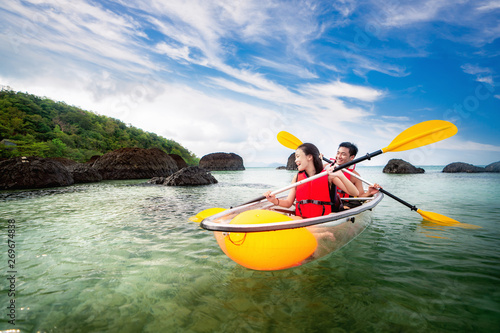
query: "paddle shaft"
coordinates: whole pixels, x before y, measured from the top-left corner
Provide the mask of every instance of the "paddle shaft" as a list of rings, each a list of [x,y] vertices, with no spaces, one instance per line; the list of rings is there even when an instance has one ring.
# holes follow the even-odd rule
[[[333,171],[333,172],[346,168],[350,166],[366,160],[370,160],[372,157],[377,156],[383,153],[382,149],[371,153],[367,153],[366,155],[348,162],[336,167]],[[330,163],[333,161],[326,159],[324,156],[323,159],[329,163]]]
[[[326,172],[320,172],[320,173],[302,180],[291,184],[283,188],[271,192],[272,195],[275,195],[285,191],[316,179],[325,176],[329,174]],[[265,196],[261,196],[257,198],[240,205],[241,206],[248,204],[266,199],[266,197]]]
[[[409,208],[414,211],[417,211],[417,207],[403,200],[387,191],[382,188],[378,188],[379,191],[388,196],[403,204]],[[357,175],[354,173],[346,169],[347,170],[343,170],[343,172],[346,172],[352,176],[353,176],[358,179],[370,186],[371,186],[375,185]],[[331,164],[332,164],[332,161],[327,159],[328,158],[323,157],[324,160]],[[352,165],[354,160],[352,161],[344,164],[341,166],[348,165]]]

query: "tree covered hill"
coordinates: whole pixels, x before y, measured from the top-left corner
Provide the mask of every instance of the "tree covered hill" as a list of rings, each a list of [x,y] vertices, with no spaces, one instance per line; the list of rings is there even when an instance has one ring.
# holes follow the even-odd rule
[[[68,158],[81,162],[88,161],[93,155],[101,155],[110,151],[125,147],[152,148],[156,147],[168,153],[180,155],[190,165],[197,165],[199,160],[194,154],[176,142],[125,124],[120,120],[95,114],[67,104],[25,93],[2,89],[0,93],[0,158],[7,158],[21,156],[60,157]]]

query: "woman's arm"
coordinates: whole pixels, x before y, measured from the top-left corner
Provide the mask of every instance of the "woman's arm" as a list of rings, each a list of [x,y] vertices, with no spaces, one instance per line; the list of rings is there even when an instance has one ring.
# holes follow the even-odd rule
[[[296,194],[296,187],[293,187],[290,191],[286,199],[280,199],[276,198],[276,196],[271,194],[271,191],[268,191],[263,194],[267,199],[269,201],[275,205],[278,206],[287,208],[291,207],[294,203]],[[297,180],[297,175],[296,174],[294,178],[291,183],[295,183]]]

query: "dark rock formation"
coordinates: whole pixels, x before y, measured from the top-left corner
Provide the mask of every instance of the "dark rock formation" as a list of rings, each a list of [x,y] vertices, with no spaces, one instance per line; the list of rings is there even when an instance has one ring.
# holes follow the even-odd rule
[[[243,159],[239,155],[232,153],[224,153],[220,152],[206,155],[202,157],[199,163],[199,167],[211,171],[234,170],[245,170],[243,163]]]
[[[49,158],[52,160],[60,163],[68,169],[72,175],[75,183],[81,183],[98,182],[102,180],[102,177],[96,169],[92,168],[92,165],[88,163],[82,164],[70,159],[64,158]]]
[[[155,177],[151,179],[148,183],[155,184],[161,184],[169,186],[189,186],[206,185],[218,183],[211,173],[206,170],[196,166],[190,166],[182,169],[172,175],[168,177]]]
[[[91,165],[100,158],[100,155],[94,155],[85,163],[91,164]]]
[[[449,173],[473,173],[486,172],[485,168],[475,166],[471,164],[460,162],[453,162],[455,163],[448,164],[442,171],[442,172]]]
[[[176,163],[179,171],[180,170],[188,166],[184,159],[180,156],[176,154],[168,154],[168,156],[170,156]]]
[[[83,183],[98,182],[102,180],[102,177],[100,173],[88,163],[77,163],[66,168],[71,172],[75,183]]]
[[[285,166],[279,166],[275,169],[278,170],[285,170],[288,168]]]
[[[63,165],[63,166],[68,167],[74,166],[78,164],[79,163],[71,159],[59,157],[52,157],[48,159],[50,159],[54,161],[58,162]]]
[[[17,157],[0,162],[0,189],[21,189],[40,188],[66,186],[74,183],[74,180],[69,170],[59,162],[47,158],[33,157]]]
[[[384,168],[383,171],[384,173],[397,174],[412,174],[423,173],[426,171],[422,168],[418,168],[407,162],[401,159],[391,159]]]
[[[165,181],[167,177],[154,177],[147,181],[148,184],[155,184],[159,185],[164,184]]]
[[[295,152],[289,156],[286,167],[286,170],[298,170],[297,166],[295,162]]]
[[[156,148],[149,149],[137,148],[123,148],[105,154],[99,158],[93,163],[93,167],[100,173],[103,179],[139,179],[156,177],[161,176],[168,176],[179,170],[177,165],[173,159],[164,152]]]
[[[500,161],[489,164],[485,168],[486,172],[500,172]]]

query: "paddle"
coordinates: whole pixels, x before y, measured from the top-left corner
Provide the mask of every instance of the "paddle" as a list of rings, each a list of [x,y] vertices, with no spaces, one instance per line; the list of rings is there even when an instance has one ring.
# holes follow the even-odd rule
[[[290,189],[311,181],[329,174],[325,172],[320,173],[302,180],[291,184],[283,188],[271,192],[272,196],[286,191]],[[227,210],[223,208],[211,208],[203,210],[194,216],[190,217],[189,219],[194,222],[200,222],[204,219],[208,217],[216,214],[225,210]],[[265,199],[265,196],[261,196],[261,197],[240,205],[241,206],[248,204]]]
[[[378,155],[388,152],[395,152],[408,150],[420,147],[446,139],[456,134],[458,130],[456,126],[450,122],[439,120],[431,120],[429,121],[425,121],[412,126],[401,133],[386,147],[379,150],[336,167],[333,171],[337,171],[366,160]],[[286,131],[278,132],[278,141],[288,148],[297,149],[292,147],[299,147],[296,144],[301,141]]]
[[[382,188],[378,188],[379,191],[401,203],[409,208],[413,211],[415,211],[421,215],[424,219],[437,224],[449,226],[452,226],[456,224],[462,224],[461,222],[440,214],[432,212],[424,211],[394,195]],[[375,185],[348,170],[343,170],[343,172],[346,172],[370,186],[374,186]]]
[[[223,208],[216,207],[214,208],[209,208],[202,211],[197,214],[196,215],[189,218],[190,221],[199,223],[204,219],[211,216],[226,210],[227,209]]]
[[[449,226],[457,226],[457,224],[463,225],[462,223],[446,216],[433,212],[423,211],[405,201],[382,188],[378,188],[379,191],[401,203],[420,214],[424,219],[438,224]],[[283,131],[278,134],[278,141],[288,148],[295,149],[303,143],[300,140],[291,134],[285,131]],[[370,186],[375,186],[371,183],[352,172],[346,169],[342,172],[346,172]],[[324,160],[329,163],[333,162],[323,157]],[[469,228],[473,225],[465,225]],[[349,163],[343,164],[345,165]]]
[[[437,142],[452,136],[458,132],[456,126],[449,122],[438,120],[430,120],[414,125],[401,133],[386,147],[362,157],[337,167],[332,171],[337,171],[386,152],[407,150],[427,145],[432,143]],[[278,140],[287,147],[292,148],[288,146],[297,142],[293,140],[299,140],[292,135],[286,132],[281,132],[278,135]],[[192,217],[192,221],[208,217],[206,213],[210,213],[209,208]],[[285,188],[272,192],[274,195],[285,191],[301,184],[299,181]],[[326,175],[328,173],[321,173],[308,178],[303,181],[311,181],[319,177]],[[257,198],[242,204],[243,205],[263,200],[266,196],[261,196]],[[285,137],[280,141],[280,134]]]

